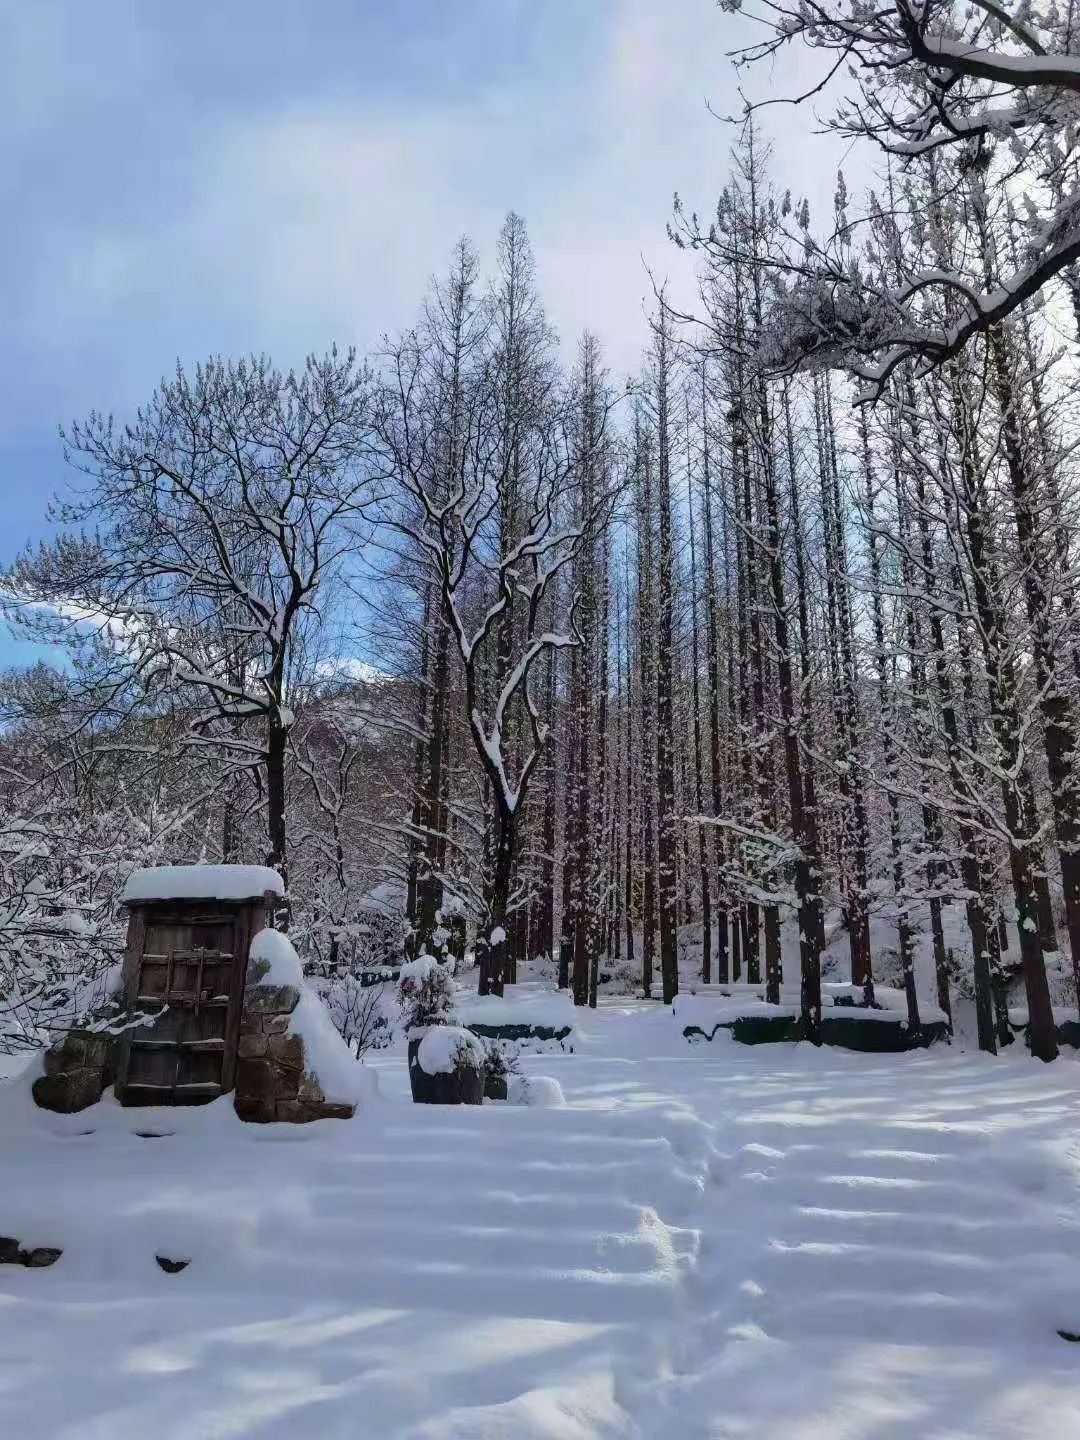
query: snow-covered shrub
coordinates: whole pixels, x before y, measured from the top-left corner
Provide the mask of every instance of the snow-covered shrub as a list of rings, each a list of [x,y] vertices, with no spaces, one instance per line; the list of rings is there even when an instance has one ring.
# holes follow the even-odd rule
[[[357,975],[346,973],[328,979],[312,976],[309,982],[321,997],[336,1028],[358,1057],[371,1050],[383,1049],[392,1043],[397,1008],[392,1003],[392,988],[385,982],[369,985],[363,984]]]
[[[519,1073],[520,1069],[518,1054],[516,1050],[504,1047],[499,1041],[489,1040],[484,1042],[484,1071],[485,1081],[505,1081],[510,1075]]]
[[[639,968],[630,964],[621,958],[618,962],[601,962],[598,986],[604,993],[616,996],[637,994],[640,989],[641,983]]]
[[[484,1046],[483,1081],[485,1098],[495,1100],[507,1100],[510,1079],[519,1073],[518,1057],[513,1049],[505,1047],[497,1040],[486,1040]]]
[[[365,903],[351,921],[331,926],[325,918],[304,928],[303,918],[292,930],[296,946],[304,959],[305,976],[322,998],[338,1030],[357,1055],[391,1044],[398,1013],[390,981],[396,977],[401,960],[406,927],[403,916],[396,911],[384,911]]]
[[[428,1026],[444,1026],[449,1024],[454,1015],[454,982],[449,969],[429,955],[423,955],[401,967],[398,984],[398,997],[402,1008],[404,1024],[407,1030]]]
[[[557,985],[559,969],[557,957],[545,953],[531,958],[528,963],[527,979],[538,982],[542,988],[554,989]]]

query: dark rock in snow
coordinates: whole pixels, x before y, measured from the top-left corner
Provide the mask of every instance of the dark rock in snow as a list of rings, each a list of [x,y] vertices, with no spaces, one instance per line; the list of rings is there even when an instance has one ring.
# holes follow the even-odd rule
[[[30,1268],[46,1268],[56,1263],[62,1254],[62,1249],[55,1247],[35,1247],[28,1250],[21,1247],[20,1243],[14,1238],[0,1236],[0,1264],[15,1264]]]

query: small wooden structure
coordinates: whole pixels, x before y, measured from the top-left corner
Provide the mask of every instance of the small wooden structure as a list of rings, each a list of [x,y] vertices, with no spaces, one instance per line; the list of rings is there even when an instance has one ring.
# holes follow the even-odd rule
[[[126,1105],[200,1104],[234,1089],[249,947],[253,936],[269,924],[281,893],[280,876],[264,867],[222,866],[161,867],[136,873],[122,899],[130,914],[123,970],[123,998],[128,1011],[159,1015],[151,1022],[126,1031],[117,1049],[115,1094]]]

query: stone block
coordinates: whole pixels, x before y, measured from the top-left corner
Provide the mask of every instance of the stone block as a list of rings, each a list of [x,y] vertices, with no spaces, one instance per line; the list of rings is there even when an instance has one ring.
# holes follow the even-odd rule
[[[73,1066],[68,1054],[65,1041],[55,1044],[45,1051],[43,1059],[44,1076],[51,1078],[56,1075],[65,1073]]]
[[[267,1041],[269,1057],[275,1064],[284,1069],[303,1071],[304,1064],[304,1051],[302,1039],[297,1034],[286,1033],[270,1035]]]
[[[58,1113],[76,1113],[96,1103],[101,1098],[104,1088],[105,1078],[100,1068],[88,1069],[78,1069],[41,1076],[34,1080],[32,1087],[33,1098],[39,1107]]]
[[[80,1037],[82,1045],[85,1066],[108,1070],[111,1062],[112,1040],[110,1036],[99,1034],[85,1034]]]
[[[278,1120],[287,1123],[308,1123],[323,1119],[351,1119],[355,1113],[354,1106],[326,1102],[304,1101],[300,1100],[292,1101],[279,1100],[276,1107]]]
[[[484,1080],[483,1071],[472,1063],[457,1066],[452,1072],[429,1075],[420,1068],[418,1057],[421,1038],[415,1036],[408,1041],[408,1060],[410,1084],[413,1101],[417,1103],[440,1104],[483,1104]]]
[[[298,1097],[303,1072],[299,1070],[281,1067],[270,1061],[274,1074],[274,1098],[278,1100],[292,1100]]]
[[[273,1066],[265,1059],[244,1058],[238,1060],[236,1076],[236,1094],[260,1098],[268,1099],[273,1096],[275,1088],[276,1072]]]
[[[266,1036],[285,1033],[289,1027],[289,1014],[277,1014],[262,1017],[262,1031]]]
[[[300,993],[297,987],[290,985],[260,985],[248,987],[245,991],[243,1005],[246,1012],[262,1014],[290,1014],[299,1002]]]
[[[270,1123],[276,1119],[275,1102],[269,1098],[247,1096],[237,1093],[234,1097],[234,1110],[240,1120],[250,1123]]]
[[[266,1036],[259,1034],[243,1034],[239,1037],[237,1054],[240,1059],[259,1058],[266,1056],[269,1042]]]
[[[279,1099],[276,1103],[276,1118],[279,1122],[290,1123],[307,1123],[318,1118],[317,1109],[312,1103],[295,1099]]]

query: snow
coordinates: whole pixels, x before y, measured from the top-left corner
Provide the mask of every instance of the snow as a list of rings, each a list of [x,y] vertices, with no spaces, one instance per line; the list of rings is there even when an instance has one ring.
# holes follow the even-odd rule
[[[291,985],[300,988],[304,983],[302,964],[288,936],[272,928],[265,928],[254,935],[249,948],[249,984],[253,978],[251,966],[257,966],[259,983],[278,986]]]
[[[306,1068],[316,1075],[326,1101],[337,1104],[359,1104],[373,1097],[377,1084],[374,1073],[356,1058],[334,1025],[322,1000],[312,988],[306,985],[301,990],[300,1001],[290,1017],[290,1031],[303,1038]]]
[[[559,1107],[565,1105],[565,1098],[561,1087],[557,1079],[548,1076],[511,1074],[508,1079],[507,1093],[510,1103],[543,1107]]]
[[[727,1001],[680,994],[674,998],[671,1009],[681,1029],[691,1025],[710,1030],[717,1025],[729,1025],[739,1018],[797,1018],[800,1012],[797,1006],[783,1005],[779,1006],[749,998]]]
[[[249,950],[249,961],[267,967],[260,977],[260,983],[268,985],[291,985],[299,990],[300,998],[289,1019],[289,1030],[303,1039],[306,1069],[317,1076],[326,1101],[338,1104],[358,1104],[373,1097],[377,1082],[373,1072],[357,1060],[335,1027],[321,998],[304,978],[301,963],[288,937],[278,931],[266,927],[255,935]]]
[[[439,961],[425,952],[413,960],[406,962],[400,967],[399,976],[399,982],[405,980],[413,980],[419,985],[423,983],[442,968]]]
[[[129,876],[120,897],[121,903],[176,899],[212,899],[231,901],[260,898],[267,893],[284,896],[282,876],[270,867],[220,864],[216,865],[168,865],[136,870]]]
[[[1080,1065],[1068,1058],[1047,1067],[1012,1049],[997,1059],[948,1046],[906,1055],[862,1055],[804,1046],[687,1046],[666,1006],[628,999],[578,1013],[578,1051],[521,1061],[530,1089],[549,1071],[566,1103],[440,1107],[411,1105],[403,1044],[375,1058],[381,1094],[352,1124],[243,1126],[226,1098],[194,1109],[123,1110],[110,1099],[74,1117],[35,1111],[24,1076],[0,1088],[0,1233],[66,1252],[48,1271],[0,1266],[0,1434],[31,1440],[191,1439],[450,1440],[823,1440],[1023,1440],[1080,1437],[1080,1365],[1058,1329],[1080,1332]],[[191,1260],[177,1276],[160,1272],[154,1254]]]
[[[1059,1025],[1076,1022],[1078,1018],[1076,1005],[1055,1005],[1051,1007],[1054,1024]],[[1029,1017],[1027,1006],[1011,1006],[1008,1011],[1009,1024],[1015,1029],[1020,1029],[1027,1025]]]
[[[463,1025],[479,1024],[495,1026],[514,1025],[529,1025],[553,1029],[574,1028],[578,1012],[567,992],[532,991],[528,988],[508,985],[503,996],[490,995],[481,997],[475,994],[459,998],[454,1011]]]
[[[417,1054],[417,1062],[421,1070],[430,1075],[453,1072],[457,1065],[459,1056],[462,1051],[468,1052],[473,1058],[476,1068],[482,1067],[484,1057],[484,1046],[469,1030],[456,1026],[431,1026],[423,1036]]]

